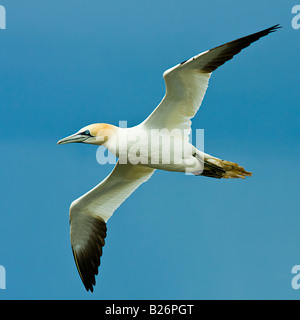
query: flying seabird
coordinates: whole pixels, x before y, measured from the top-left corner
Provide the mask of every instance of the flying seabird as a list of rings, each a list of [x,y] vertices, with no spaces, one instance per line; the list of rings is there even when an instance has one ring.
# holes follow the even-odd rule
[[[275,26],[239,39],[232,41],[199,54],[165,71],[163,75],[166,87],[166,94],[160,103],[147,119],[135,127],[124,128],[102,123],[92,124],[81,129],[76,133],[59,141],[58,144],[78,142],[104,146],[117,157],[118,161],[111,173],[101,183],[71,203],[70,210],[70,233],[71,245],[76,265],[82,281],[87,291],[92,291],[95,284],[95,277],[98,273],[98,269],[107,232],[107,222],[114,212],[139,186],[150,178],[156,169],[181,172],[188,172],[192,174],[216,178],[244,178],[253,174],[237,164],[217,158],[202,152],[189,143],[189,136],[191,128],[191,120],[195,115],[200,106],[208,86],[208,82],[212,72],[252,43],[278,29],[279,25]],[[172,141],[171,146],[168,142]]]

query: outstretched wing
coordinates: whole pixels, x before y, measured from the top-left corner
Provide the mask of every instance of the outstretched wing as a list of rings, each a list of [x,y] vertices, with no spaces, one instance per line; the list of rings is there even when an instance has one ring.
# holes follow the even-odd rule
[[[242,50],[262,37],[267,35],[272,32],[276,31],[280,26],[275,24],[275,26],[239,39],[230,42],[199,54],[190,59],[183,62],[164,72],[163,76],[165,81],[166,89],[166,93],[163,99],[156,109],[152,113],[143,123],[146,127],[158,129],[166,128],[170,130],[175,129],[190,130],[191,123],[190,119],[194,117],[200,107],[206,91],[211,73]]]
[[[143,167],[138,165],[134,166],[130,164],[120,164],[118,162],[109,176],[97,186],[72,203],[70,209],[70,232],[72,249],[77,268],[86,290],[93,290],[93,285],[95,285],[95,277],[98,273],[98,268],[100,264],[100,259],[105,241],[107,228],[106,223],[113,213],[141,184],[149,179],[155,170],[150,168]]]

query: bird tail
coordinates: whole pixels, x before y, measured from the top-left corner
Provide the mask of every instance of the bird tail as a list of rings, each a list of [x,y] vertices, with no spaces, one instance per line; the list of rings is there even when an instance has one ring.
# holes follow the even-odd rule
[[[201,157],[202,156],[196,155],[196,156],[200,161],[204,163],[203,170],[201,174],[198,175],[216,178],[220,179],[223,178],[240,178],[245,179],[246,176],[251,176],[252,174],[253,173],[247,171],[242,167],[235,163],[228,161],[219,159],[215,157],[211,156],[207,154],[203,154],[205,155]]]

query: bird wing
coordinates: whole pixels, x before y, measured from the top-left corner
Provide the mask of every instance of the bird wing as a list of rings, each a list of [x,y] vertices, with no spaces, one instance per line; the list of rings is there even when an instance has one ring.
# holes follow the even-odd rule
[[[194,117],[200,107],[206,91],[211,73],[242,50],[247,47],[252,43],[281,27],[278,25],[275,26],[239,39],[232,41],[199,54],[165,71],[163,75],[166,87],[166,93],[163,99],[156,109],[152,113],[143,123],[146,127],[158,129],[166,128],[170,130],[176,129],[185,130],[184,133],[190,133],[191,123],[190,119]]]
[[[100,258],[102,254],[102,247],[104,247],[107,228],[106,223],[113,213],[141,184],[149,179],[155,170],[150,168],[128,164],[120,164],[118,162],[109,176],[94,188],[73,202],[70,208],[70,232],[72,249],[77,268],[86,290],[93,290],[93,285],[95,285],[95,277],[98,273],[98,268],[100,264]]]

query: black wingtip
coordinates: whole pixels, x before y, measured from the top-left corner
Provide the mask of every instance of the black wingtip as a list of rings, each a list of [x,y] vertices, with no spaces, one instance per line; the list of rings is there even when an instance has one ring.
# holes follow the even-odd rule
[[[279,24],[277,24],[273,26],[256,33],[253,34],[248,37],[255,36],[253,37],[258,36],[259,38],[257,40],[260,38],[265,36],[276,31],[281,28],[283,27]]]
[[[90,226],[89,235],[85,244],[81,247],[71,245],[74,258],[78,272],[86,290],[93,292],[93,286],[95,286],[96,282],[95,276],[98,274],[98,268],[100,265],[100,258],[102,255],[102,248],[105,244],[105,240],[107,231],[106,223],[101,218],[94,216],[87,216],[86,219],[86,225]],[[72,224],[71,227],[71,244],[73,243],[72,238]]]
[[[274,32],[279,29],[283,27],[279,24],[277,24],[267,29],[269,32],[269,33]]]

